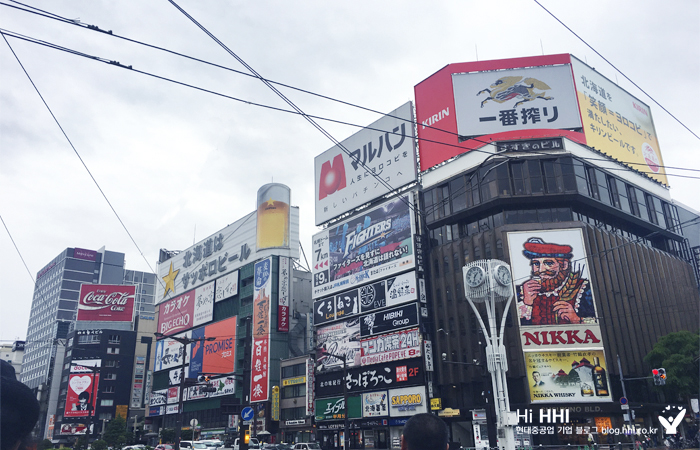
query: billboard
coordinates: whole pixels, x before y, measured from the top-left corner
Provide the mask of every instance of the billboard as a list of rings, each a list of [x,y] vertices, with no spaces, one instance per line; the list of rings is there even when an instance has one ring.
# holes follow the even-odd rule
[[[269,397],[270,338],[271,297],[272,281],[271,277],[272,265],[272,258],[267,258],[254,264],[254,289],[252,331],[252,350],[251,385],[250,389],[251,397],[251,402],[267,401]]]
[[[93,372],[92,368],[101,367],[101,360],[99,359],[74,361],[81,365],[71,365],[65,403],[64,417],[90,417],[95,408],[96,399],[99,383],[99,373]]]
[[[422,358],[412,359],[382,363],[369,367],[357,367],[348,369],[348,377],[343,378],[343,371],[338,371],[316,374],[316,386],[315,393],[316,397],[322,397],[335,395],[343,390],[343,382],[345,382],[348,392],[366,392],[397,387],[412,386],[420,384],[425,385],[425,379]]]
[[[662,183],[668,184],[650,110],[648,106],[568,53],[532,57],[450,64],[415,86],[416,114],[420,143],[420,170],[424,171],[453,157],[498,141],[507,146],[506,141],[565,137],[575,142],[589,146],[629,165],[633,169],[649,173],[651,177]]]
[[[299,239],[299,207],[290,207],[290,242],[288,248],[271,248],[258,251],[256,239],[257,212],[253,212],[240,219],[158,265],[157,274],[163,283],[156,283],[156,291],[155,302],[159,303],[170,300],[184,293],[229,274],[256,259],[274,255],[282,255],[298,259]]]
[[[133,317],[136,289],[136,285],[104,285],[82,284],[80,290],[77,317],[77,321],[112,321],[131,322]]]
[[[412,303],[379,312],[366,314],[360,317],[360,337],[366,337],[381,334],[404,328],[414,327],[418,327],[418,307],[417,303]]]
[[[316,328],[317,359],[318,371],[321,372],[331,369],[343,368],[343,360],[335,356],[345,357],[347,361],[347,366],[350,367],[358,366],[360,362],[360,329],[359,318],[354,318],[349,320],[322,327]]]
[[[379,363],[412,358],[421,356],[421,345],[419,329],[415,328],[412,329],[399,331],[387,334],[364,339],[361,340],[361,365],[371,365]]]
[[[195,291],[190,291],[158,305],[158,332],[167,335],[176,334],[193,327],[194,319],[195,297]]]
[[[427,402],[428,402],[424,386],[393,389],[388,390],[389,397],[390,413],[390,417],[399,417],[412,416],[416,414],[428,412]]]
[[[282,332],[289,332],[289,313],[292,277],[291,258],[283,257],[279,257],[278,310],[278,316],[277,331]]]
[[[417,181],[413,118],[413,104],[408,102],[340,143],[347,151],[336,145],[315,158],[315,224],[319,225],[405,185]]]
[[[362,394],[362,410],[363,418],[374,417],[387,416],[389,415],[388,400],[388,391],[381,391],[377,392],[367,393]]]
[[[487,72],[479,72],[452,74],[452,78],[458,134],[462,138],[520,130],[547,128],[562,129],[581,127],[581,119],[578,110],[570,67],[565,65],[556,66],[534,67]]]
[[[632,163],[631,168],[644,172],[661,183],[668,185],[659,144],[649,106],[627,92],[582,62],[572,56],[571,62],[575,79],[576,91],[583,121],[583,127],[587,145],[595,148],[621,161]]]
[[[516,308],[519,326],[519,332],[529,376],[533,378],[530,387],[531,401],[536,402],[596,402],[612,400],[607,377],[600,377],[600,366],[605,376],[605,362],[603,342],[587,263],[588,258],[581,228],[568,229],[540,230],[507,233],[507,238],[513,277],[516,287]]]
[[[189,357],[189,378],[195,378],[201,373],[213,374],[233,372],[235,367],[235,359],[237,327],[237,316],[232,317],[191,331],[193,339],[215,337],[216,341],[201,341],[192,343],[188,351]]]
[[[216,397],[235,394],[235,379],[232,377],[218,377],[216,378],[212,378],[207,382],[185,388],[183,399],[186,401],[199,399]],[[212,392],[205,392],[204,388],[213,388],[216,390]]]
[[[351,317],[360,313],[397,305],[416,300],[418,296],[415,270],[403,274],[373,283],[313,302],[314,325],[319,325],[339,319]]]
[[[525,352],[525,361],[528,383],[530,387],[530,398],[533,403],[567,403],[608,402],[612,401],[607,367],[603,349],[595,350],[579,350],[532,352]]]
[[[336,397],[316,400],[315,407],[315,417],[316,421],[333,420],[344,419],[347,412],[349,419],[362,418],[361,403],[361,399],[358,395],[354,397],[348,397],[348,402],[347,409],[343,397]]]
[[[313,236],[313,248],[314,260],[312,264],[313,280],[312,295],[315,299],[343,290],[347,290],[389,276],[415,268],[415,255],[413,241],[415,230],[414,205],[412,193],[405,193],[376,207],[330,227]]]
[[[164,370],[182,366],[183,362],[183,344],[173,339],[166,338],[156,341],[156,348],[154,371]],[[187,332],[179,336],[190,338],[191,336],[191,332]],[[188,352],[185,364],[189,362],[190,352]]]
[[[230,297],[234,296],[238,294],[238,288],[239,272],[240,271],[236,270],[226,275],[217,279],[216,280],[216,287],[215,302],[218,302]]]

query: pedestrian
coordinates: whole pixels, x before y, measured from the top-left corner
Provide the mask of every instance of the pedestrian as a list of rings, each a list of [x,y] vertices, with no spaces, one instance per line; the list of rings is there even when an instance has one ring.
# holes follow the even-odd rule
[[[434,414],[422,413],[411,417],[404,426],[401,438],[401,450],[449,450],[448,437],[448,428],[444,421]]]
[[[30,388],[17,380],[14,367],[6,361],[0,360],[0,450],[17,450],[22,446],[36,424],[39,417],[39,404]]]

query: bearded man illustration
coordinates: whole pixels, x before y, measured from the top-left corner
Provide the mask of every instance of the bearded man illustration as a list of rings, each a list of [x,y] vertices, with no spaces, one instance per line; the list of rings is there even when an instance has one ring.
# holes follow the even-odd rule
[[[582,277],[582,267],[572,269],[572,246],[544,242],[541,238],[533,237],[523,244],[524,249],[523,254],[530,260],[531,278],[518,287],[518,309],[521,325],[543,325],[592,323],[596,321],[592,294],[589,280]]]

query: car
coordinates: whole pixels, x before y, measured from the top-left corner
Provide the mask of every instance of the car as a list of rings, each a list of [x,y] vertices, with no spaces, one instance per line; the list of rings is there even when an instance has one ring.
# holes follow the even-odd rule
[[[319,444],[314,442],[308,442],[306,443],[298,443],[294,445],[293,449],[296,450],[321,450],[321,448]]]
[[[174,450],[174,445],[170,444],[160,444],[154,448],[156,449],[154,450]]]
[[[203,440],[197,441],[200,443],[205,445],[207,450],[218,450],[218,449],[223,447],[223,442],[217,439],[209,439],[207,440]]]
[[[198,441],[181,441],[180,446],[182,449],[195,450],[209,450],[209,448],[205,443]]]
[[[258,439],[256,438],[251,437],[249,443],[249,449],[260,449],[260,443]],[[234,443],[233,450],[239,450],[240,448],[239,443],[239,439],[241,438],[236,438],[235,442]]]
[[[141,450],[145,449],[145,445],[141,444],[134,444],[136,445],[131,445],[123,447],[122,450]]]

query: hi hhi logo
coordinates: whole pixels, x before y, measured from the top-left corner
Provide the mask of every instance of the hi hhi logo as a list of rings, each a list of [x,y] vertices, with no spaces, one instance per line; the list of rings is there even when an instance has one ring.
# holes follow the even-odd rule
[[[673,406],[667,406],[662,414],[658,416],[659,421],[664,428],[666,434],[677,434],[677,428],[680,423],[685,415],[686,409],[681,407]],[[678,415],[674,417],[670,410],[675,409],[679,411]],[[663,416],[669,413],[668,417]]]
[[[569,423],[569,409],[565,408],[559,409],[550,409],[544,408],[539,410],[539,423],[557,423],[557,419],[559,419],[559,423]],[[523,419],[525,424],[532,423],[533,417],[532,409],[526,409],[522,414],[518,408],[517,413],[518,420]]]

